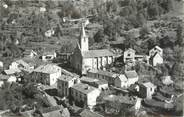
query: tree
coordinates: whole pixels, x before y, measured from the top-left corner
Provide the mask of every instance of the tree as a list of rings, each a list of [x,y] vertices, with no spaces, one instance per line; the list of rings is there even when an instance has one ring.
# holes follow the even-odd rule
[[[100,29],[94,36],[94,41],[97,43],[101,42],[105,42],[104,35],[104,31]]]
[[[184,26],[178,25],[177,28],[176,33],[177,31],[177,39],[176,44],[181,45],[183,45],[184,43]]]

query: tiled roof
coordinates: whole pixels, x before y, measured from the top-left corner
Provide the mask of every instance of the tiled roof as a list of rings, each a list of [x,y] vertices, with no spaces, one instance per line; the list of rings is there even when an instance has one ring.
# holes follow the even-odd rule
[[[102,49],[98,50],[94,50],[84,51],[82,54],[84,58],[88,58],[101,57],[110,56],[114,56],[115,54],[109,50],[107,49]]]
[[[80,117],[105,117],[101,115],[91,111],[87,109],[85,109],[80,113]]]
[[[133,78],[138,77],[138,75],[136,71],[134,70],[130,71],[125,71],[125,76],[128,78]]]
[[[41,65],[33,71],[37,72],[48,73],[55,73],[59,71],[60,70],[62,69],[58,66],[53,64],[47,64],[45,65]]]
[[[95,90],[99,90],[97,88],[87,85],[89,84],[80,83],[75,85],[71,88],[74,89],[82,93],[87,94]]]

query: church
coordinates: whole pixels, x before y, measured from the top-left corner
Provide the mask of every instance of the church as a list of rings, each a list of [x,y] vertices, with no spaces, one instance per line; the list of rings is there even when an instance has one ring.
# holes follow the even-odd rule
[[[116,54],[111,51],[107,49],[91,50],[89,50],[88,39],[88,38],[85,32],[85,28],[83,24],[82,25],[81,31],[79,39],[77,46],[74,51],[72,55],[71,56],[71,64],[72,66],[76,71],[77,72],[81,74],[87,74],[85,73],[89,70],[104,70],[106,65],[109,64],[110,64],[115,60]]]

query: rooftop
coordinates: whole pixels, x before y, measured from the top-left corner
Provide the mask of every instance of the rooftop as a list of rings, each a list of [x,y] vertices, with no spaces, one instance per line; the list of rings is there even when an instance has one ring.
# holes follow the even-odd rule
[[[9,76],[1,74],[0,75],[0,80],[6,80],[10,77]]]
[[[114,56],[115,54],[109,50],[107,49],[101,49],[99,50],[93,50],[85,51],[83,52],[83,56],[84,58],[88,58],[101,57],[110,56]]]
[[[155,87],[156,89],[156,86],[154,84],[150,82],[147,82],[142,84],[146,87]]]
[[[108,97],[104,97],[104,100],[113,102],[117,101],[121,103],[134,104],[135,102],[136,101],[130,98],[132,97],[127,96],[123,96],[111,95],[106,96]]]
[[[54,106],[46,108],[41,109],[40,112],[43,113],[48,113],[54,111],[61,111],[59,110],[63,109],[63,107],[59,105],[60,106]]]
[[[138,75],[136,71],[134,70],[130,71],[125,71],[125,76],[128,78],[133,78],[138,77]]]
[[[121,74],[121,76],[120,74],[118,78],[122,81],[127,81],[127,79],[125,75],[123,74]]]
[[[61,70],[62,69],[58,66],[53,64],[44,64],[46,65],[41,65],[34,70],[36,72],[49,73],[49,74],[54,73],[55,73]]]
[[[61,75],[58,80],[66,81],[70,81],[76,78],[74,77],[73,77],[66,75]]]
[[[102,80],[101,78],[101,80],[93,78],[83,76],[83,78],[82,76],[80,80],[85,83],[85,82],[89,83],[93,83],[95,85],[100,85],[107,84],[109,83],[105,80]]]
[[[89,84],[80,83],[75,85],[72,87],[72,88],[79,91],[80,92],[86,94],[90,93],[95,90],[99,90],[97,88],[87,85]]]
[[[91,82],[95,82],[100,80],[88,77],[83,76],[83,77],[80,78],[81,81]]]
[[[7,69],[9,70],[4,70],[5,74],[10,75],[16,73],[20,73],[22,71],[18,69]]]
[[[106,76],[113,77],[117,77],[115,76],[119,75],[113,72],[106,71],[100,70],[90,70],[89,73],[93,73],[100,74]]]
[[[97,113],[91,111],[87,109],[85,109],[80,113],[80,117],[105,117]]]
[[[53,51],[45,51],[41,54],[44,56],[45,55],[54,55],[56,52],[52,50]]]

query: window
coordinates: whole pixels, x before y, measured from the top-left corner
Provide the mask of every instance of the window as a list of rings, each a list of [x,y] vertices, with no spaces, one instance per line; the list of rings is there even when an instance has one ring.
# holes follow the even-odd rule
[[[130,52],[129,54],[126,56],[130,56]]]

